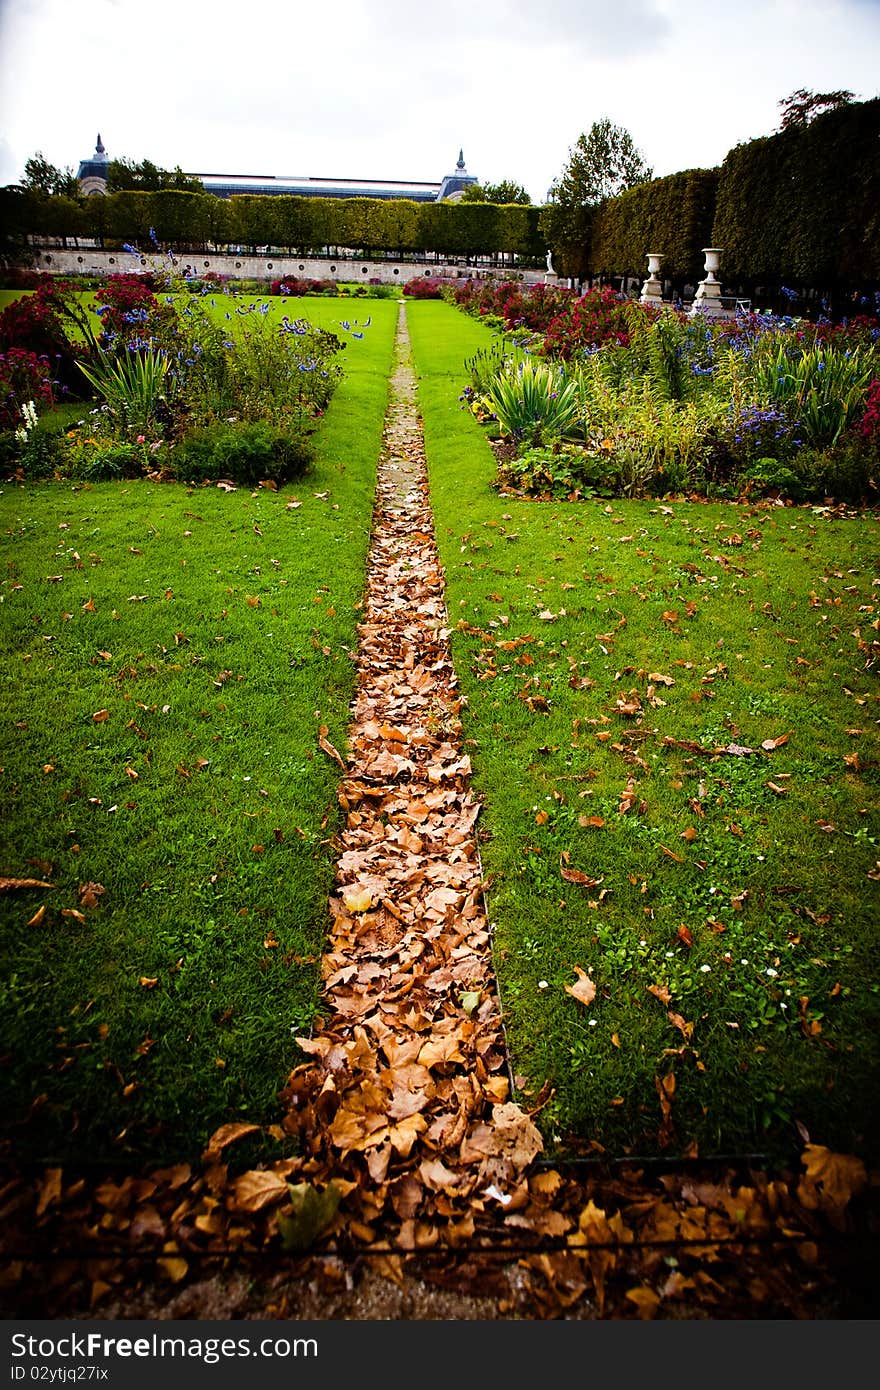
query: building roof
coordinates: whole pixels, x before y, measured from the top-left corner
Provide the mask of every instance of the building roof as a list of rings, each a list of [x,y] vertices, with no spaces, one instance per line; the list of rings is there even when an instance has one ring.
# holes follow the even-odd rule
[[[81,161],[77,173],[77,179],[82,180],[89,177],[96,177],[106,180],[109,157],[103,144],[100,133],[98,133],[94,154],[88,159]]]
[[[242,175],[196,173],[192,176],[198,178],[208,192],[223,197],[246,193],[263,195],[284,194],[297,196],[342,198],[346,197],[403,198],[424,202],[437,200],[441,192],[442,184],[399,180],[348,179],[344,178]]]
[[[478,182],[477,178],[467,173],[461,149],[455,171],[439,182],[213,173],[197,173],[189,175],[200,180],[206,192],[225,198],[241,194],[342,198],[359,197],[386,199],[407,199],[423,203],[440,201],[461,193],[467,186]],[[105,191],[109,158],[99,132],[94,155],[80,162],[76,177],[81,181],[89,181],[89,192]]]

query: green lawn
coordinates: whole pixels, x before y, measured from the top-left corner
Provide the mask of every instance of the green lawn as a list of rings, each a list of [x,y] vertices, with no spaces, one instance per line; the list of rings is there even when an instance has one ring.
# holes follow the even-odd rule
[[[798,1123],[816,1143],[876,1153],[880,986],[876,969],[878,909],[877,574],[878,516],[838,516],[807,508],[594,500],[573,504],[527,502],[493,492],[494,458],[482,430],[458,402],[465,358],[490,341],[489,330],[444,304],[422,302],[406,307],[420,389],[438,540],[447,578],[455,663],[467,698],[465,733],[484,805],[482,852],[508,1038],[525,1105],[547,1081],[554,1091],[538,1117],[551,1147],[646,1154],[681,1151],[694,1141],[702,1153],[782,1151],[799,1142]],[[568,994],[582,971],[596,987],[589,1005]]]
[[[465,357],[492,340],[487,329],[444,304],[407,302],[457,668],[467,698],[465,734],[483,804],[481,845],[506,1027],[522,1104],[536,1105],[551,1151],[637,1153],[783,1152],[806,1132],[814,1142],[876,1155],[880,1128],[874,1116],[880,999],[877,977],[877,519],[796,508],[593,500],[574,505],[528,502],[493,491],[494,460],[484,433],[459,403]],[[333,866],[339,767],[318,745],[320,727],[344,754],[358,620],[397,304],[318,299],[278,301],[271,311],[307,317],[345,337],[346,377],[320,426],[317,469],[302,484],[275,492],[138,484],[6,486],[0,497],[3,823],[0,875],[46,879],[54,887],[0,892],[4,955],[0,1056],[6,1068],[4,1130],[20,1153],[49,1160],[173,1158],[196,1155],[215,1126],[236,1116],[272,1123],[277,1089],[300,1056],[292,1038],[312,1022]],[[590,1004],[567,993],[585,973],[596,987]]]
[[[0,893],[4,965],[0,1027],[5,1133],[21,1154],[56,1161],[192,1157],[219,1123],[239,1116],[269,1124],[280,1117],[274,1096],[300,1055],[293,1041],[313,1020],[333,869],[339,765],[318,746],[320,728],[343,754],[354,682],[353,659],[397,312],[395,303],[373,301],[350,310],[372,321],[361,340],[344,333],[346,376],[319,427],[317,467],[299,485],[269,492],[151,484],[4,486],[0,502],[3,571],[0,604],[3,823],[0,875],[48,880],[54,887]],[[330,329],[347,314],[338,300],[296,300],[296,312]]]

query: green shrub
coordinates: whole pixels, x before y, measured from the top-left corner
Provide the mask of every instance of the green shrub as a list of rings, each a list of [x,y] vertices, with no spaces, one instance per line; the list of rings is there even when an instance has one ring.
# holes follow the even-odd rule
[[[17,442],[19,450],[17,463],[18,471],[28,480],[52,477],[61,466],[62,460],[62,446],[58,436],[37,429],[27,433],[26,438]]]
[[[563,372],[547,363],[527,358],[518,364],[505,367],[488,385],[485,395],[503,430],[515,439],[535,443],[564,434],[574,423],[578,410],[578,392],[576,383],[566,378]]]
[[[805,441],[814,446],[833,445],[863,414],[868,391],[876,370],[876,358],[871,350],[857,348],[849,350],[830,344],[816,344],[804,349],[792,346],[784,336],[768,335],[758,346],[750,366],[751,379],[757,393],[763,399],[783,406],[799,424]]]
[[[175,447],[170,456],[169,469],[179,480],[197,482],[224,479],[239,484],[252,486],[264,481],[286,482],[302,476],[310,469],[313,457],[313,447],[305,435],[285,431],[265,421],[237,421],[220,423],[190,432]]]
[[[551,445],[538,446],[527,449],[514,458],[500,462],[498,473],[498,484],[504,489],[510,489],[532,495],[549,495],[554,497],[570,499],[610,494],[614,489],[614,470],[609,464],[607,457],[589,453],[580,445],[558,441]]]
[[[835,446],[816,450],[805,450],[794,459],[791,466],[796,470],[805,497],[812,500],[832,499],[839,502],[849,502],[876,506],[880,500],[880,461],[876,453],[866,450],[863,441],[847,436]]]
[[[106,440],[92,441],[76,446],[70,450],[65,473],[72,478],[93,482],[136,478],[143,475],[144,469],[141,452],[131,444]]]
[[[136,434],[154,434],[165,397],[170,360],[166,355],[151,348],[135,353],[125,353],[116,358],[102,351],[100,360],[91,364],[79,362],[80,370],[107,406],[118,428]]]
[[[740,474],[739,481],[742,495],[766,495],[777,493],[797,502],[804,500],[808,492],[805,478],[797,474],[787,465],[771,457],[763,457],[756,460]]]

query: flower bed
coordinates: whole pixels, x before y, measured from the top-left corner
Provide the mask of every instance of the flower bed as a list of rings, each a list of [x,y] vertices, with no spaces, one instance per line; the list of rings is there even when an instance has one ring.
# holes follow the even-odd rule
[[[864,314],[836,324],[749,313],[715,324],[674,310],[642,305],[605,288],[581,295],[556,287],[469,283],[450,296],[459,307],[499,331],[494,349],[471,358],[462,398],[479,420],[510,444],[499,461],[498,485],[508,490],[543,496],[642,495],[752,496],[795,501],[830,499],[866,503],[877,502],[880,452],[880,321]],[[527,365],[537,357],[556,364],[555,373],[542,376],[543,396],[535,392],[535,372]],[[562,396],[577,403],[575,409],[559,410]]]

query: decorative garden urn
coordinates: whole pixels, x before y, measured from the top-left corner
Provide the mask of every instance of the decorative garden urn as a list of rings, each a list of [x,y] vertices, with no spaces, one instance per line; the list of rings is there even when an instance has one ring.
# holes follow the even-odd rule
[[[662,302],[662,286],[659,276],[660,263],[663,257],[661,253],[646,253],[648,265],[648,277],[643,284],[639,300],[644,303],[651,302],[658,303]]]
[[[703,252],[705,259],[705,265],[706,275],[704,283],[710,283],[717,282],[717,274],[720,264],[720,259],[722,248],[703,248]]]
[[[700,312],[720,316],[725,315],[721,301],[721,284],[717,277],[722,248],[703,248],[706,276],[698,284],[692,305],[691,314]]]

